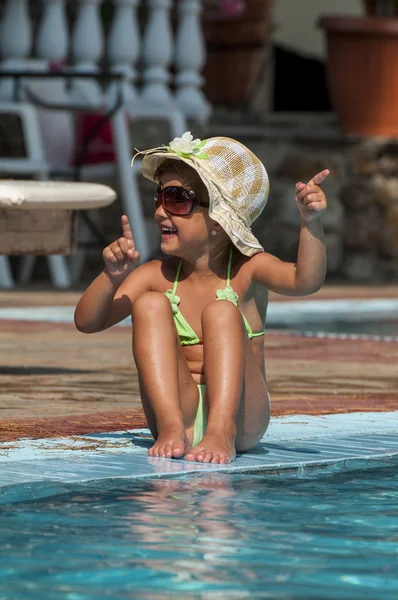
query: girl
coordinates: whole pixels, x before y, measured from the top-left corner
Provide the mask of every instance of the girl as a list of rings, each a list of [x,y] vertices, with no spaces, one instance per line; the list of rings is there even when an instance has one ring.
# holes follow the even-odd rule
[[[138,372],[142,402],[149,427],[156,441],[148,453],[152,457],[178,458],[207,463],[226,463],[235,460],[236,451],[247,451],[261,439],[270,423],[270,404],[264,366],[264,325],[266,310],[264,287],[284,295],[305,295],[314,293],[322,286],[325,274],[325,249],[320,215],[326,210],[326,198],[320,186],[330,171],[322,171],[306,184],[301,182],[296,185],[296,202],[302,219],[296,265],[284,262],[265,252],[249,228],[264,208],[268,197],[269,183],[265,168],[256,156],[236,140],[220,137],[199,141],[188,132],[167,146],[144,152],[142,174],[158,184],[155,196],[155,219],[161,233],[161,250],[167,257],[140,265],[128,217],[122,216],[123,236],[103,250],[105,268],[84,293],[75,310],[75,323],[80,332],[91,333],[105,330],[131,315],[133,324],[133,352]]]

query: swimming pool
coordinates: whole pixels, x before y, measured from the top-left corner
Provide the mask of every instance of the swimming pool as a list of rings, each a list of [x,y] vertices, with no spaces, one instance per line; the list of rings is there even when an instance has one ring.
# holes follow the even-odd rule
[[[0,548],[0,599],[5,600],[49,600],[63,598],[74,600],[181,598],[185,600],[196,599],[264,598],[283,599],[396,599],[398,595],[398,461],[385,468],[375,468],[314,478],[282,477],[278,478],[265,475],[233,475],[218,473],[187,479],[163,479],[130,483],[107,492],[72,493],[43,501],[5,505],[0,508],[0,526],[2,533]]]
[[[335,334],[364,335],[390,337],[396,337],[398,340],[398,321],[379,321],[365,320],[357,322],[353,321],[324,320],[316,323],[317,324],[304,321],[294,325],[294,327],[290,324],[279,324],[268,329],[275,330],[283,330],[291,332],[311,333],[315,334],[321,332]]]

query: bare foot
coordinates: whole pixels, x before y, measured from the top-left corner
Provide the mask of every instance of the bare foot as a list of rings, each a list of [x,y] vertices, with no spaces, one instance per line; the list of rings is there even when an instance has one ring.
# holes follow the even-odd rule
[[[184,429],[180,430],[178,429],[165,429],[159,433],[158,437],[155,443],[148,451],[148,455],[152,457],[173,458],[179,458],[183,457],[189,445]]]
[[[235,435],[227,434],[220,432],[216,434],[206,433],[201,442],[191,449],[189,451],[185,456],[185,460],[207,463],[218,464],[226,464],[234,461],[236,456],[235,445]]]

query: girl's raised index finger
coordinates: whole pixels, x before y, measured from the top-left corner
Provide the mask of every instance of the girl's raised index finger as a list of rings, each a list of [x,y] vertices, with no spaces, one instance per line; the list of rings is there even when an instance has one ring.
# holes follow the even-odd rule
[[[318,185],[322,184],[322,183],[330,173],[330,170],[326,169],[316,175],[309,181],[307,185],[311,185],[314,184]]]
[[[122,228],[123,236],[127,239],[133,240],[133,236],[130,224],[129,223],[128,217],[124,214],[121,218],[122,224]]]

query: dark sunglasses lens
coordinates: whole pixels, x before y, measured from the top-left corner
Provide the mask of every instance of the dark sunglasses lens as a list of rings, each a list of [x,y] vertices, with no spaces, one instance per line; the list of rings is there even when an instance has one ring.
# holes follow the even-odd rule
[[[165,210],[175,215],[185,215],[189,214],[192,208],[195,198],[193,193],[181,187],[170,187],[165,189],[161,192],[163,196],[163,202]]]

